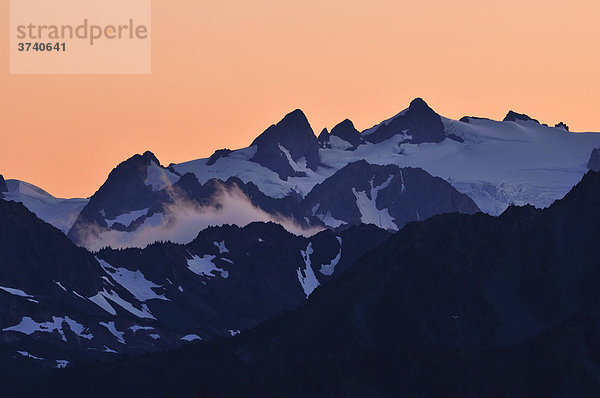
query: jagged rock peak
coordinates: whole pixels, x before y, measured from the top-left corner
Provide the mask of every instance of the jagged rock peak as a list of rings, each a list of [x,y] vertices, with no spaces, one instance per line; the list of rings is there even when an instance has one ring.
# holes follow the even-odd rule
[[[446,131],[440,115],[435,112],[422,98],[415,98],[410,104],[407,109],[396,116],[367,131],[363,132],[364,140],[374,143],[378,143],[386,140],[396,135],[407,135],[405,142],[414,143],[412,144],[429,143],[438,143],[442,141],[446,138]]]
[[[340,138],[350,143],[355,147],[360,144],[361,140],[361,136],[359,131],[355,127],[352,121],[346,119],[337,125],[332,129],[331,134]]]
[[[410,103],[409,107],[409,111],[420,111],[429,110],[431,109],[426,102],[422,98],[418,97],[414,99]]]
[[[297,161],[301,158],[306,159],[306,167],[312,170],[316,170],[320,162],[318,150],[319,144],[315,135],[305,115],[301,110],[297,109],[284,117],[279,123],[272,125],[253,141],[251,146],[257,146],[257,151],[251,160],[278,173],[279,177],[285,180],[291,176],[298,176],[302,174],[293,168],[290,164],[288,157],[293,161]]]
[[[316,138],[308,120],[302,110],[296,109],[285,116],[281,121],[276,124],[272,125],[254,140],[250,146],[259,145],[264,142],[267,138],[285,139],[288,138],[314,138],[316,141]]]
[[[321,142],[323,142],[327,141],[329,136],[329,132],[327,128],[324,128],[321,132],[318,137],[318,141]]]
[[[503,120],[504,121],[509,121],[516,122],[517,120],[524,121],[531,121],[535,123],[540,124],[539,121],[528,116],[528,115],[515,112],[511,109],[507,114]]]
[[[154,154],[150,151],[146,151],[142,154],[137,154],[131,157],[122,163],[142,163],[146,165],[148,165],[152,162],[157,163],[155,164],[160,165],[159,161]]]

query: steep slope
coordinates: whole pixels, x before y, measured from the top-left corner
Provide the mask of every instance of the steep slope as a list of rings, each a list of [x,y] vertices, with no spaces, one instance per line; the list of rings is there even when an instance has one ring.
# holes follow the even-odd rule
[[[168,200],[168,194],[163,190],[179,180],[178,175],[160,165],[160,163],[151,152],[146,152],[142,155],[136,155],[118,165],[109,175],[106,181],[90,199],[89,202],[81,212],[67,235],[74,241],[79,244],[98,237],[101,233],[113,228],[124,231],[139,219],[152,216],[162,202]]]
[[[153,355],[104,366],[73,368],[44,386],[59,394],[64,388],[93,395],[117,391],[124,396],[130,393],[183,396],[235,396],[242,393],[257,396],[496,396],[595,396],[600,392],[599,319],[600,279],[599,226],[600,218],[600,173],[591,172],[564,198],[543,211],[528,207],[511,207],[501,216],[447,214],[410,224],[331,283],[315,292],[305,306],[229,341],[219,341],[169,353]],[[112,380],[109,390],[101,380]]]
[[[399,135],[404,136],[403,142],[415,144],[430,143],[438,143],[444,140],[447,135],[440,115],[430,108],[424,100],[417,98],[412,101],[408,109],[389,120],[368,130],[363,132],[364,139],[369,142],[376,144],[388,140],[393,137]],[[460,138],[453,136],[451,138],[457,138],[460,142]]]
[[[219,336],[229,335],[230,331],[246,330],[269,318],[297,307],[319,286],[326,283],[346,269],[363,254],[384,241],[389,235],[383,231],[371,226],[362,226],[346,230],[338,234],[328,230],[309,238],[295,236],[275,223],[253,223],[243,228],[232,226],[214,227],[204,230],[190,243],[184,246],[168,244],[154,244],[143,250],[134,249],[116,250],[105,249],[99,252],[98,257],[115,268],[135,273],[143,270],[145,276],[156,285],[164,286],[165,295],[170,301],[160,303],[161,308],[151,307],[160,322],[167,327],[177,329],[183,333],[196,335],[205,340]]]
[[[40,218],[66,233],[72,226],[81,211],[89,200],[79,198],[69,199],[57,198],[51,195],[42,189],[36,186],[23,181],[15,180],[12,179],[5,182],[4,199],[22,203]]]
[[[407,222],[423,220],[437,214],[456,212],[471,214],[479,211],[475,203],[467,196],[460,193],[444,180],[433,177],[423,170],[410,168],[400,168],[394,165],[383,166],[370,164],[363,160],[349,164],[312,189],[303,202],[306,212],[324,222],[326,226],[335,227],[346,224],[354,225],[362,223],[373,224],[388,230],[400,230]]]
[[[139,352],[153,346],[151,339],[146,336],[127,335],[128,345],[124,345],[123,332],[117,340],[115,330],[123,331],[134,325],[151,323],[155,319],[144,300],[140,300],[130,291],[117,283],[94,256],[73,244],[62,232],[39,219],[21,204],[0,200],[0,304],[4,309],[0,315],[0,361],[12,363],[19,360],[20,352],[27,352],[38,358],[39,366],[54,367],[63,364],[92,357],[99,358],[112,356],[115,351],[106,347],[111,347],[128,352]],[[141,284],[145,281],[143,275],[138,278]],[[166,335],[174,334],[166,330]]]
[[[587,167],[589,169],[597,172],[600,171],[600,149],[598,148],[594,148],[590,156],[590,158],[588,162]]]
[[[0,198],[2,198],[4,197],[4,193],[9,191],[8,190],[4,177],[0,174]]]
[[[256,147],[256,152],[251,160],[277,173],[283,181],[292,176],[305,176],[307,175],[296,166],[297,163],[305,163],[305,167],[314,171],[319,165],[318,143],[313,131],[304,113],[300,110],[296,110],[285,116],[279,123],[270,127],[252,142],[251,147]]]

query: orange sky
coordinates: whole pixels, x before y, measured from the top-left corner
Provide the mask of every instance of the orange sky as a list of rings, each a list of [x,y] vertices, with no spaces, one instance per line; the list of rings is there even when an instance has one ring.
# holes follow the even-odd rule
[[[257,134],[295,108],[304,109],[316,133],[348,117],[362,130],[404,109],[413,97],[421,96],[442,115],[457,118],[467,114],[501,119],[510,107],[551,124],[563,120],[575,131],[600,131],[599,99],[600,95],[600,0],[481,0],[389,1],[381,0],[227,1],[212,2],[187,0],[153,1],[152,48],[152,74],[147,76],[88,76],[10,75],[8,50],[9,0],[1,0],[0,39],[0,64],[4,65],[0,74],[0,171],[5,177],[26,180],[62,197],[88,196],[94,193],[114,166],[134,153],[152,150],[164,165],[208,156],[216,149],[246,147]]]

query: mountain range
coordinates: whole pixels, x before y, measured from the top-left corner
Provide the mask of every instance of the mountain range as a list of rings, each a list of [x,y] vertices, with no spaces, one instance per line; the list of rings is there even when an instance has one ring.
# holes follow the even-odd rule
[[[457,121],[442,117],[418,97],[404,111],[362,132],[348,118],[316,136],[305,114],[297,109],[259,135],[246,149],[218,149],[210,158],[163,166],[152,152],[135,155],[116,166],[96,193],[87,199],[60,199],[29,183],[0,177],[0,302],[5,310],[0,312],[0,389],[8,394],[34,395],[40,388],[55,396],[70,390],[72,395],[237,396],[248,390],[252,396],[310,395],[315,396],[430,396],[445,393],[451,396],[524,396],[536,391],[535,379],[560,375],[562,368],[552,365],[540,368],[536,358],[543,354],[573,364],[573,371],[547,385],[544,396],[563,389],[585,393],[598,390],[596,329],[598,214],[600,182],[600,133],[572,133],[562,121],[553,127],[511,110],[502,122],[468,115]],[[533,375],[526,383],[506,370],[514,366]],[[28,390],[26,380],[34,377],[38,381]],[[580,354],[556,348],[561,343]]]
[[[590,171],[571,192],[548,208],[540,210],[530,206],[508,208],[501,216],[446,214],[410,224],[364,256],[332,282],[315,291],[305,304],[232,339],[219,339],[169,352],[146,355],[109,364],[94,364],[71,368],[45,379],[38,387],[57,395],[65,391],[93,396],[117,395],[182,396],[381,396],[596,396],[600,391],[600,328],[598,314],[600,299],[600,254],[597,249],[600,239],[600,173]]]
[[[105,245],[116,247],[144,246],[152,241],[152,231],[168,223],[168,238],[179,243],[190,242],[201,229],[187,231],[185,226],[177,226],[181,213],[204,213],[199,222],[203,227],[216,224],[208,210],[219,208],[218,218],[242,226],[251,221],[275,221],[295,233],[312,233],[315,228],[332,228],[351,225],[357,220],[398,231],[405,221],[379,223],[380,212],[393,212],[381,198],[390,195],[397,183],[382,189],[374,209],[364,208],[371,195],[368,173],[361,174],[363,181],[351,181],[357,189],[352,207],[363,207],[360,218],[354,210],[352,219],[339,219],[327,214],[325,202],[313,213],[316,195],[310,192],[319,184],[331,184],[331,178],[351,163],[363,161],[373,166],[390,166],[418,168],[445,181],[474,202],[477,209],[491,215],[499,215],[511,204],[545,207],[566,194],[589,169],[596,169],[600,135],[593,133],[570,133],[564,123],[549,127],[526,115],[510,111],[503,121],[467,116],[457,121],[440,116],[419,97],[404,111],[360,133],[348,119],[316,137],[304,113],[297,109],[265,130],[246,148],[217,150],[211,157],[163,167],[151,152],[136,155],[117,166],[97,192],[89,199],[56,199],[40,189],[24,182],[9,179],[7,198],[23,203],[41,218],[67,233],[75,243],[97,250]],[[414,211],[412,216],[400,216],[409,221],[419,219]],[[137,235],[149,235],[149,239],[138,239]],[[243,203],[244,217],[237,210]],[[306,202],[314,203],[309,209]]]

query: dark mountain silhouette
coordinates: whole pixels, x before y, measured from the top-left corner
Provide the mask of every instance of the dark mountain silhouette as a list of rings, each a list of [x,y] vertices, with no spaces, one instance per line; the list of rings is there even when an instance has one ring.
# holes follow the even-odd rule
[[[0,314],[0,369],[18,373],[21,361],[28,362],[32,359],[20,357],[19,352],[35,352],[37,367],[55,367],[58,360],[65,360],[69,363],[88,360],[92,358],[106,359],[115,355],[104,351],[107,346],[117,347],[131,353],[157,349],[148,338],[132,333],[127,335],[127,345],[120,344],[115,337],[102,323],[112,322],[122,331],[133,325],[147,325],[152,322],[146,306],[130,291],[117,283],[102,267],[98,260],[86,250],[76,246],[59,230],[40,220],[20,203],[0,200],[0,288],[0,304],[4,310]],[[3,374],[0,378],[0,389],[13,382]],[[175,337],[170,331],[164,330],[165,338]]]
[[[218,159],[226,157],[231,153],[234,151],[227,149],[219,149],[214,152],[210,157],[207,162],[207,165],[213,165]]]
[[[291,166],[285,151],[288,151],[290,158],[294,161],[298,161],[303,157],[306,162],[306,167],[315,171],[320,162],[317,139],[304,113],[300,110],[295,110],[284,117],[279,123],[271,126],[253,141],[251,146],[256,146],[257,151],[251,160],[276,172],[281,179],[285,180],[289,177],[298,176],[304,176],[303,172],[296,171]]]
[[[326,127],[321,132],[318,137],[319,146],[322,148],[329,147],[328,142],[329,144],[329,132]]]
[[[525,114],[521,114],[510,110],[507,114],[503,120],[504,121],[509,121],[516,122],[517,120],[524,121],[531,121],[535,123],[540,124],[538,120],[532,118]]]
[[[3,198],[3,192],[8,192],[8,189],[4,178],[0,173],[0,198]]]
[[[362,139],[359,131],[355,128],[353,123],[349,119],[345,119],[345,120],[336,125],[331,131],[331,135],[336,136],[350,143],[355,148],[361,143]]]
[[[416,98],[411,103],[409,107],[405,112],[400,114],[387,123],[383,123],[368,135],[362,135],[365,140],[372,143],[377,143],[385,141],[395,135],[402,134],[407,136],[405,142],[416,144],[431,142],[436,143],[443,141],[446,137],[446,132],[440,116],[432,109],[427,104],[422,98]]]
[[[516,396],[597,396],[600,392],[600,324],[598,314],[600,299],[600,173],[590,172],[564,198],[543,211],[530,207],[512,207],[500,216],[443,214],[419,223],[411,223],[326,286],[317,289],[304,306],[234,338],[114,363],[68,369],[44,384],[45,391],[96,396],[109,393],[166,396],[398,396]]]
[[[361,256],[387,239],[388,233],[373,226],[361,226],[338,232],[327,230],[308,238],[293,235],[275,223],[254,223],[243,228],[228,226],[208,228],[189,244],[156,243],[144,249],[102,250],[94,255],[75,245],[60,231],[39,219],[21,204],[0,200],[0,304],[5,309],[0,314],[0,368],[8,371],[0,376],[0,390],[5,392],[20,385],[13,379],[26,369],[35,373],[57,366],[58,360],[72,364],[95,360],[109,360],[120,354],[129,355],[152,351],[173,349],[186,343],[185,336],[205,340],[238,333],[302,304],[315,288],[328,283],[348,268]],[[18,352],[29,353],[37,358],[34,366],[29,362],[33,360]]]

